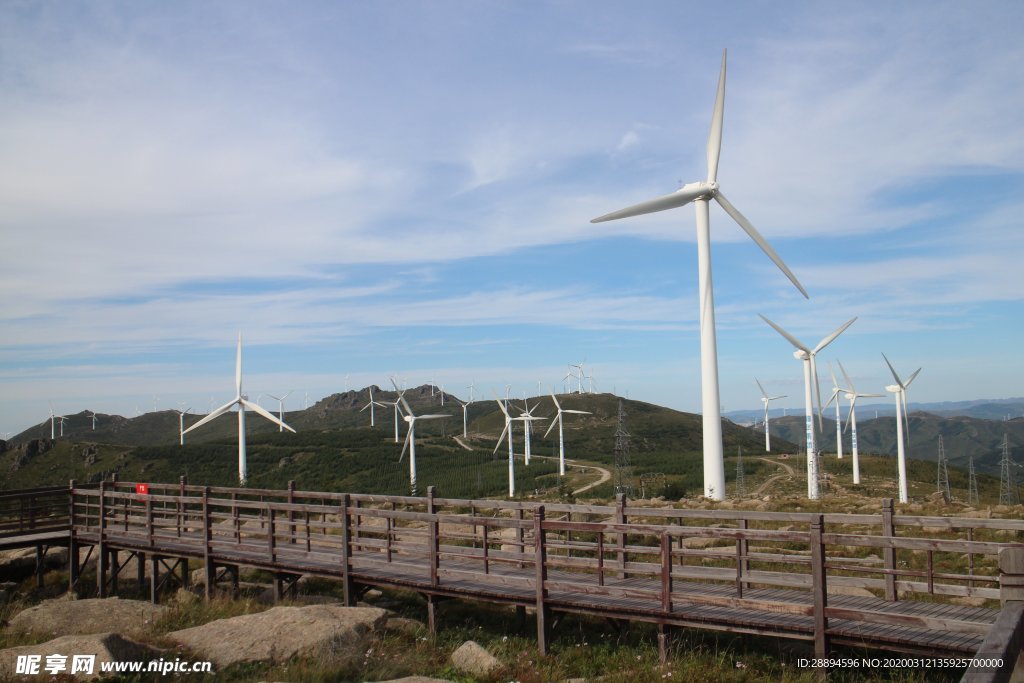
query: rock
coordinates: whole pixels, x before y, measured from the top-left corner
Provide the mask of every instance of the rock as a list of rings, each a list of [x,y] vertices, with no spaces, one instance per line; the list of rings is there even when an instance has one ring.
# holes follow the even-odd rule
[[[986,598],[965,596],[951,598],[951,602],[958,605],[973,607],[981,607],[985,606]]]
[[[3,605],[10,601],[17,593],[18,584],[15,582],[2,582],[0,585],[0,605]]]
[[[217,670],[241,662],[285,661],[298,654],[314,654],[323,649],[342,649],[359,645],[367,632],[381,629],[387,620],[388,612],[378,608],[345,607],[334,605],[315,605],[303,607],[281,606],[272,608],[264,612],[219,620],[200,626],[168,633],[167,638],[187,647],[202,658],[213,662]]]
[[[174,595],[173,600],[176,604],[183,605],[189,605],[198,602],[200,598],[193,592],[185,588],[179,588]]]
[[[168,608],[145,601],[123,600],[118,598],[71,600],[62,598],[46,601],[19,613],[10,620],[9,627],[12,631],[62,636],[113,632],[133,635],[146,633]]]
[[[871,592],[864,588],[852,586],[847,586],[827,584],[827,592],[830,594],[855,596],[866,597],[877,597]]]
[[[501,667],[501,663],[485,649],[474,641],[467,641],[452,653],[451,658],[452,665],[457,669],[474,676],[486,677]]]
[[[950,501],[947,497],[944,491],[937,491],[928,496],[928,501],[931,503],[941,505],[948,505]]]
[[[0,680],[15,680],[15,668],[18,655],[38,655],[42,656],[40,672],[43,676],[48,675],[44,668],[47,656],[56,654],[67,656],[66,669],[59,673],[69,674],[71,666],[71,655],[96,655],[94,670],[92,675],[76,673],[72,680],[94,680],[99,678],[101,663],[109,662],[134,661],[146,662],[160,657],[161,651],[123,637],[115,633],[97,633],[88,635],[74,635],[64,636],[41,644],[17,647],[0,650]]]
[[[417,636],[427,631],[427,625],[417,620],[400,617],[390,617],[385,626],[386,632],[400,633],[412,636]]]
[[[35,572],[36,561],[35,548],[19,548],[0,553],[0,577],[15,579],[27,577]],[[66,548],[52,547],[44,553],[44,566],[49,569],[59,568],[65,566],[68,560],[68,552]]]

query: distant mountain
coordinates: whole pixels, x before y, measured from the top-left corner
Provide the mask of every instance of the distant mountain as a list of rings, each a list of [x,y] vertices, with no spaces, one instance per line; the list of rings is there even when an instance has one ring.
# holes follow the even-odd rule
[[[908,407],[911,412],[925,412],[944,417],[962,416],[988,420],[1003,421],[1007,419],[1024,418],[1024,398],[1007,398],[1005,399],[982,399],[950,402],[924,403],[909,403]],[[872,416],[877,412],[879,416],[895,414],[894,401],[858,404],[858,414],[863,417]],[[749,424],[763,419],[763,408],[739,410],[726,412],[723,416],[740,424]],[[773,408],[769,414],[771,419],[784,416],[784,412],[790,415],[802,414],[802,410]],[[847,403],[844,399],[842,411],[844,419],[848,410]]]

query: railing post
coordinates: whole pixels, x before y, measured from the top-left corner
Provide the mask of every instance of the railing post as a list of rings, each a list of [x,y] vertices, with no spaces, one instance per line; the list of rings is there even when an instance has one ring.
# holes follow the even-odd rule
[[[625,567],[627,560],[626,550],[625,552],[627,535],[624,531],[618,534],[617,550],[620,575],[623,579],[627,578]],[[626,502],[626,495],[621,493],[615,495],[616,507],[615,518],[616,524],[623,525],[627,524],[627,517],[625,512]]]
[[[350,495],[346,493],[342,497],[341,517],[342,523],[342,553],[343,595],[343,601],[346,606],[355,606],[355,592],[351,574],[351,528],[348,510],[350,503]]]
[[[184,521],[183,499],[185,495],[186,478],[183,474],[179,478],[179,499],[177,502],[177,517],[176,534],[179,538],[182,534],[182,528]]]
[[[522,525],[517,525],[515,530],[516,552],[521,557],[525,554],[524,539],[524,535]],[[520,507],[516,509],[516,519],[520,522],[524,521],[524,513],[523,508]],[[524,568],[525,564],[520,560],[518,567],[520,569]]]
[[[746,582],[742,579],[749,571],[749,560],[747,559],[749,552],[749,543],[746,534],[742,533],[737,542],[737,596],[742,597]],[[738,528],[744,532],[749,528],[748,520],[744,518],[738,521]]]
[[[75,521],[76,521],[74,492],[76,481],[72,478],[69,482],[69,582],[69,593],[73,593],[78,582],[79,578],[79,546],[75,534]]]
[[[890,601],[897,601],[896,580],[896,550],[892,547],[888,547],[883,550],[884,560],[884,567],[887,571],[885,577],[885,587],[886,599]],[[895,537],[895,528],[893,519],[894,513],[894,503],[892,498],[882,500],[882,533],[883,537],[891,538]]]
[[[438,578],[439,564],[439,533],[438,522],[436,516],[434,499],[435,497],[435,486],[428,486],[427,493],[427,513],[432,516],[428,523],[428,540],[429,544],[428,553],[430,564],[430,581],[432,587],[436,587],[439,582]]]
[[[276,562],[275,540],[276,528],[275,510],[272,508],[268,508],[268,517],[267,532],[269,559],[272,565]]]
[[[213,598],[214,585],[216,578],[216,570],[215,565],[211,557],[212,551],[211,545],[212,541],[212,525],[210,515],[209,503],[210,487],[205,485],[202,495],[202,507],[204,539],[205,596],[207,601]]]
[[[662,602],[661,607],[663,612],[668,613],[672,613],[672,592],[673,588],[671,555],[672,551],[671,537],[667,532],[663,532],[661,536],[661,580]]]
[[[296,544],[295,535],[294,512],[290,509],[288,513],[289,529],[288,533],[289,537],[289,544]],[[287,486],[287,501],[289,505],[294,505],[295,499],[295,484],[294,480],[289,480]]]
[[[101,599],[106,597],[106,581],[107,565],[108,561],[104,539],[104,532],[106,524],[105,491],[106,481],[101,481],[99,485],[99,504],[98,511],[99,517],[97,551],[98,549],[97,564],[97,585],[98,595]]]
[[[998,557],[1000,575],[999,580],[1001,604],[1005,605],[1006,601],[1024,601],[1024,547],[1008,547],[1000,550]]]
[[[541,654],[547,654],[548,650],[549,622],[549,609],[546,604],[546,591],[545,586],[547,577],[545,535],[543,524],[545,517],[545,506],[539,505],[534,512],[535,579],[536,587],[536,612],[538,647]]]
[[[824,522],[824,516],[819,514],[812,516],[810,527],[811,570],[814,616],[814,637],[815,657],[822,660],[827,656],[829,649],[829,643],[827,633],[828,623],[825,613],[827,605],[827,591],[825,562],[826,550],[822,539]]]
[[[155,543],[154,534],[154,517],[152,501],[147,495],[145,506],[146,512],[146,527],[149,548],[153,548]]]
[[[599,530],[597,533],[597,561],[598,583],[599,586],[604,586],[604,532]]]

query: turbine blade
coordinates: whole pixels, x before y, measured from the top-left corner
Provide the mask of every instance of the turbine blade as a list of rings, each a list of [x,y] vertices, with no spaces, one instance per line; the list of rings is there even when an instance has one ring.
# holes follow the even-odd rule
[[[725,197],[719,190],[713,196],[719,204],[741,227],[788,278],[805,297],[809,299],[809,295],[792,272],[767,241],[754,227]]]
[[[766,392],[761,384],[757,378],[755,376],[755,381],[757,384],[761,392],[763,397],[767,399],[768,397],[767,393]]]
[[[502,442],[506,435],[509,429],[510,423],[507,421],[503,430],[500,435],[492,454],[496,454],[497,450],[501,447]]]
[[[823,430],[823,420],[822,416],[823,410],[821,401],[819,380],[816,368],[816,356],[812,353],[810,357],[812,382],[814,387],[818,409],[818,414],[819,430]]]
[[[242,395],[242,334],[239,330],[238,337],[236,359],[236,396],[239,397]]]
[[[686,185],[673,193],[639,203],[620,210],[609,213],[591,220],[591,223],[598,223],[652,213],[683,206],[708,193],[708,189],[704,184]]]
[[[759,314],[760,317],[798,349],[810,354],[810,350],[801,342],[778,325],[763,315]]]
[[[900,392],[900,399],[902,404],[905,427],[905,437],[908,450],[911,442],[910,438],[909,417],[907,408],[906,395],[905,389]]]
[[[909,387],[921,370],[923,368],[919,368],[908,378],[909,379],[905,382],[904,387]]]
[[[854,385],[845,370],[840,361],[837,360],[837,364],[838,364],[845,381],[851,392],[855,393],[855,389]]]
[[[495,399],[499,407],[506,418],[506,421],[509,417],[509,414],[505,407],[505,406],[501,400],[497,399]]]
[[[561,412],[560,410],[552,420],[550,424],[548,429],[543,436],[543,438],[547,438],[547,437],[553,429],[556,424],[561,422]]]
[[[419,420],[448,418],[453,416],[445,414],[431,414],[429,415],[425,415],[417,416],[416,419]]]
[[[883,352],[882,354],[884,359],[892,374],[892,375],[899,386],[903,387],[903,384],[895,370],[890,362]]]
[[[726,76],[726,61],[727,51],[723,50],[720,73],[707,147],[707,155],[708,171],[707,182],[712,183],[716,181],[721,147],[724,112],[724,103]]]
[[[856,396],[853,400],[851,398],[850,409],[847,416],[846,424],[843,430],[845,434],[849,429],[850,423],[854,415],[855,411],[855,404]]]
[[[407,432],[407,435],[405,440],[403,446],[400,456],[399,462],[402,462],[405,453],[408,448],[410,440],[415,433],[410,424],[410,428]]]
[[[831,376],[833,380],[834,390],[838,390],[839,385],[831,362],[829,362],[829,367]]]
[[[557,410],[560,411],[561,410],[560,405],[557,400],[557,399],[552,391],[551,396],[551,397]]]
[[[842,325],[818,344],[813,351],[814,355],[819,352],[831,343],[844,331],[857,320],[856,316]]]
[[[182,434],[187,433],[209,422],[230,410],[237,402],[237,400],[232,400],[232,401],[218,408],[188,428]]]
[[[241,399],[240,403],[247,408],[259,414],[274,423],[294,433],[296,433],[294,429],[279,419],[278,417],[267,411],[257,404],[249,401],[245,399]]]
[[[560,412],[564,413],[577,414],[592,414],[592,413],[588,411],[572,410],[563,410]]]

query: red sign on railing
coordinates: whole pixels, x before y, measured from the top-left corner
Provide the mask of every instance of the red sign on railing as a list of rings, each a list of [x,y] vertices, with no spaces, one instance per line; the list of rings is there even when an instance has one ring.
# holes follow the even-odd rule
[[[149,488],[148,484],[144,483],[137,483],[135,486],[135,492],[138,494],[142,494],[144,495],[149,493]]]

